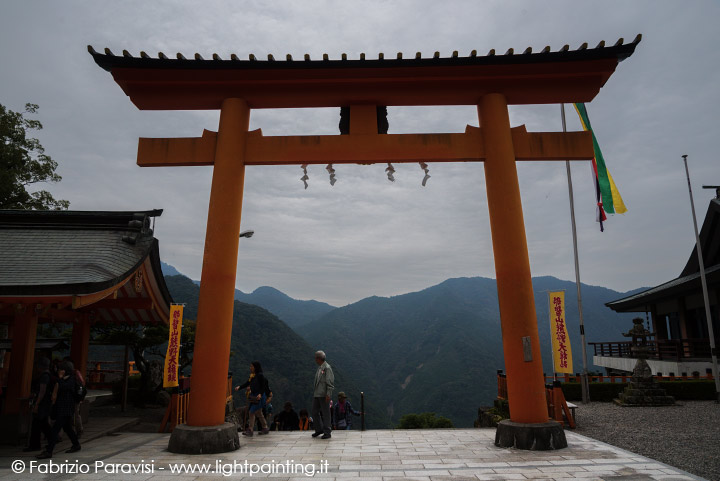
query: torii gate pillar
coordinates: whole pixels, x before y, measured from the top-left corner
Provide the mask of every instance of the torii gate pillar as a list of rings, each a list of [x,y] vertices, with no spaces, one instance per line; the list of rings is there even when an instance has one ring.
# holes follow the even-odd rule
[[[484,95],[477,109],[485,148],[485,177],[496,274],[508,394],[511,421],[502,421],[496,432],[496,444],[505,447],[515,446],[525,449],[555,449],[568,446],[563,429],[559,422],[549,421],[547,408],[533,289],[517,170],[506,99],[503,94],[495,93]]]
[[[227,377],[229,362],[235,287],[245,168],[244,161],[246,137],[249,124],[250,109],[244,99],[230,98],[222,102],[215,154],[201,278],[193,363],[192,385],[190,393],[187,425],[177,425],[173,431],[168,448],[171,452],[188,454],[229,452],[240,448],[236,424],[225,422],[225,409],[227,394]]]

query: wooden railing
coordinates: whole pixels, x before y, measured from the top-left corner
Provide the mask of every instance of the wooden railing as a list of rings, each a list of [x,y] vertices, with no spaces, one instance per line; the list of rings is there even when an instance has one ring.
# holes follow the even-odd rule
[[[87,381],[88,386],[94,389],[110,389],[113,383],[123,380],[124,371],[123,369],[124,361],[103,361],[93,360],[88,362],[86,373]],[[128,375],[131,376],[141,374],[136,368],[135,360],[128,363]]]
[[[123,361],[104,361],[94,360],[88,362],[88,367],[86,372],[87,384],[89,388],[96,389],[111,389],[114,383],[122,380],[124,375],[123,365]]]
[[[569,427],[574,429],[576,426],[574,415],[564,396],[560,382],[554,382],[549,385],[546,384],[546,396],[548,416],[552,419],[565,424]],[[503,371],[497,370],[498,398],[508,400],[507,391],[507,378]],[[574,404],[572,408],[574,411]]]
[[[179,381],[179,385],[171,395],[171,399],[165,413],[158,432],[163,434],[168,428],[171,433],[177,424],[186,424],[190,397],[191,377],[181,377]],[[228,374],[226,389],[226,401],[231,400],[233,393],[233,384],[231,374]]]
[[[544,375],[549,416],[557,421],[566,423],[572,428],[576,427],[573,412],[575,406],[568,406],[561,388],[563,382],[569,383],[580,382],[580,373],[573,374],[559,374],[555,376]],[[687,373],[663,375],[659,373],[652,377],[657,381],[707,380],[714,380],[712,372],[709,368],[706,374],[702,376],[697,371],[689,375]],[[594,383],[614,383],[618,382],[625,383],[629,382],[631,375],[588,375],[588,381]],[[497,370],[497,399],[508,399],[506,374],[501,370]]]
[[[136,365],[135,361],[130,361],[129,364],[129,376],[140,374],[140,371],[136,369]]]
[[[703,375],[696,371],[692,373],[681,373],[677,375],[673,372],[666,375],[659,373],[653,376],[656,381],[693,380],[713,380],[712,369],[707,369],[705,374]],[[627,372],[627,374],[611,375],[604,375],[600,374],[594,375],[588,375],[588,381],[594,383],[626,383],[630,381],[632,374]],[[568,383],[579,383],[581,378],[580,372],[573,374],[558,374],[555,376],[544,375],[545,382],[548,384],[556,380]]]
[[[710,359],[711,355],[709,339],[672,339],[670,340],[654,340],[648,341],[649,356],[654,359],[678,361],[692,359]],[[595,356],[608,357],[633,357],[631,351],[632,341],[621,341],[619,342],[593,342],[587,343],[594,348]]]

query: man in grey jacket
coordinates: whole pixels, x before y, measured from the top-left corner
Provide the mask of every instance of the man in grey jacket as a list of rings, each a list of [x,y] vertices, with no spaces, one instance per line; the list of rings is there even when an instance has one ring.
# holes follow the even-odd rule
[[[312,436],[315,437],[322,435],[322,439],[327,439],[331,438],[331,425],[330,402],[334,387],[334,375],[331,367],[326,361],[326,354],[322,351],[315,352],[315,361],[318,366],[315,376],[313,401],[312,408],[312,414],[315,432]]]

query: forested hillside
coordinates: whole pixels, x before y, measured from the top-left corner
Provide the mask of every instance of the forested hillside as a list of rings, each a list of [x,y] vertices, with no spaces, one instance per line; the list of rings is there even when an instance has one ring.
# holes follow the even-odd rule
[[[388,298],[370,297],[339,309],[316,301],[298,301],[273,288],[263,287],[250,294],[236,292],[236,296],[263,305],[266,309],[236,301],[235,306],[230,367],[238,381],[246,376],[248,363],[257,358],[265,365],[277,394],[276,405],[288,398],[299,407],[309,405],[312,376],[315,368],[312,357],[316,348],[325,350],[338,375],[338,389],[346,391],[357,406],[360,390],[365,392],[369,427],[389,427],[404,414],[431,411],[450,418],[458,426],[471,426],[478,406],[491,404],[496,394],[496,370],[505,368],[495,279],[477,277],[452,279],[421,291]],[[546,372],[551,373],[547,290],[565,290],[567,321],[576,372],[583,370],[575,283],[550,277],[537,277],[533,282],[543,362]],[[603,304],[630,294],[595,286],[582,285],[586,341],[593,342],[620,340],[631,325],[632,314],[616,314]],[[168,284],[176,300],[187,303],[186,317],[196,317],[198,286],[184,276],[168,276]],[[588,346],[588,360],[592,363],[593,350]],[[591,364],[589,370],[600,370]]]
[[[321,342],[350,369],[350,375],[371,395],[382,403],[394,423],[404,414],[432,411],[452,419],[456,426],[471,426],[479,405],[490,405],[496,394],[496,370],[504,368],[502,341],[495,280],[484,278],[451,279],[422,291],[388,298],[372,297],[330,312],[318,320],[298,329],[303,337]],[[534,278],[535,297],[544,367],[551,373],[547,290],[566,290],[567,323],[572,345],[576,371],[581,371],[582,363],[575,284],[550,277]],[[618,315],[606,308],[603,303],[625,295],[608,289],[584,285],[584,317],[588,341],[618,340],[631,325],[631,315]]]
[[[290,400],[297,409],[305,407],[310,411],[315,368],[314,353],[321,345],[311,345],[270,312],[260,307],[235,301],[233,315],[233,324],[229,367],[236,385],[245,381],[249,373],[249,364],[255,360],[260,361],[268,378],[275,397],[274,406],[276,410],[280,410],[284,402]],[[166,276],[166,282],[175,302],[185,303],[185,319],[196,319],[199,288],[193,281],[182,275]],[[341,361],[336,363],[330,354],[329,359],[335,370],[337,390],[345,390],[355,403],[359,405],[359,392],[358,383],[351,376]],[[368,425],[376,428],[389,426],[389,419],[378,406],[369,408]],[[241,397],[236,395],[236,402],[244,402]]]

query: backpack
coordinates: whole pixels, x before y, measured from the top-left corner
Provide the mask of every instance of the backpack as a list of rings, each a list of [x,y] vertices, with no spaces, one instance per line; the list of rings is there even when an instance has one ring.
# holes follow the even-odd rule
[[[267,378],[264,375],[264,384],[263,389],[264,387],[264,393],[267,395],[265,396],[269,396],[271,392]]]
[[[87,389],[84,384],[79,381],[75,379],[76,386],[73,392],[73,396],[76,403],[82,402],[85,398],[87,394]]]

